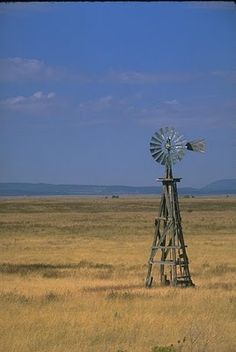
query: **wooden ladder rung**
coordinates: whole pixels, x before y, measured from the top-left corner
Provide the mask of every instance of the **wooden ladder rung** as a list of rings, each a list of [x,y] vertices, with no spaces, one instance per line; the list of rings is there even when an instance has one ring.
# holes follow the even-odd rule
[[[152,249],[159,249],[157,248],[162,249],[175,249],[173,248],[177,249],[181,249],[183,247],[177,246],[163,246],[159,245],[157,246],[153,246]]]
[[[176,265],[176,262],[174,261],[168,260],[164,260],[166,261],[152,261],[153,264],[157,264],[170,265]]]
[[[163,217],[157,217],[156,220],[160,220],[167,221],[167,218]]]
[[[179,285],[189,285],[191,282],[191,280],[183,280],[185,281],[178,280],[180,281],[177,280],[176,284]]]

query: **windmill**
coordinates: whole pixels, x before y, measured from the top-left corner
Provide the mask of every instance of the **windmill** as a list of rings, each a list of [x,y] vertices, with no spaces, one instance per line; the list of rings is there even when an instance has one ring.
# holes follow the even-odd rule
[[[200,152],[204,152],[205,149],[204,140],[202,139],[187,142],[184,137],[177,132],[174,128],[165,127],[154,133],[150,142],[150,152],[155,161],[165,166],[165,176],[157,179],[162,183],[162,193],[159,212],[158,216],[155,220],[155,232],[148,264],[148,271],[146,279],[146,287],[151,288],[153,281],[153,269],[154,265],[158,265],[160,273],[160,281],[161,285],[179,286],[183,287],[194,286],[190,275],[188,258],[181,224],[181,220],[177,188],[177,182],[180,182],[181,178],[174,178],[172,172],[172,165],[181,160],[185,154],[186,150]]]

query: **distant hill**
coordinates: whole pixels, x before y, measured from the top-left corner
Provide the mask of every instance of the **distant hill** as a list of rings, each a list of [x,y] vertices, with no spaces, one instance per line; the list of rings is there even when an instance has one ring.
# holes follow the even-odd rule
[[[236,179],[222,179],[224,180],[219,180],[211,183],[201,189],[201,191],[202,191],[206,193],[212,193],[217,192],[222,194],[227,193],[236,193]]]
[[[161,188],[159,185],[155,186],[140,187],[136,186],[121,186],[117,185],[113,186],[83,185],[59,185],[40,183],[0,183],[0,196],[37,196],[76,195],[86,196],[87,195],[103,196],[122,195],[149,195],[160,194]],[[213,195],[236,194],[236,179],[217,180],[200,189],[188,187],[179,188],[179,193],[183,195]]]

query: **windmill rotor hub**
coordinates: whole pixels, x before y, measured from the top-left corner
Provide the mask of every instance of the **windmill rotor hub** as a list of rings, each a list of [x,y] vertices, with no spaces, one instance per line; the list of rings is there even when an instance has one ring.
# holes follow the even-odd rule
[[[165,145],[165,146],[168,151],[170,151],[172,146],[171,143],[170,139],[169,137]]]

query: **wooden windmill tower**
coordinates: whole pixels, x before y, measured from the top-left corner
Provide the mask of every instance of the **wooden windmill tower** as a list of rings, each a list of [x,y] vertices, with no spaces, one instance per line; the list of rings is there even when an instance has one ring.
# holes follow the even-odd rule
[[[155,220],[155,232],[148,264],[148,271],[146,279],[146,287],[151,288],[153,281],[153,268],[155,264],[159,267],[160,281],[161,285],[181,286],[183,287],[194,286],[191,277],[189,269],[189,263],[181,224],[181,220],[177,188],[177,182],[180,182],[181,178],[174,178],[172,172],[172,165],[183,158],[186,150],[204,152],[204,140],[196,140],[187,143],[183,136],[179,135],[173,128],[165,127],[154,133],[150,143],[150,150],[152,155],[155,160],[165,166],[165,176],[158,179],[162,184],[162,194],[158,216]]]

